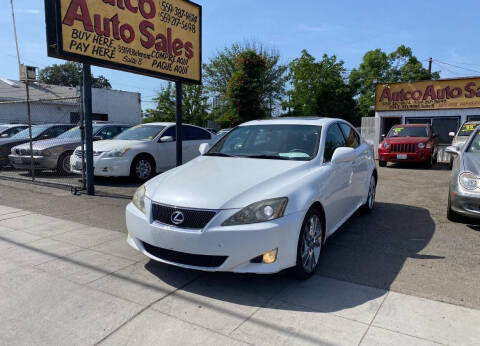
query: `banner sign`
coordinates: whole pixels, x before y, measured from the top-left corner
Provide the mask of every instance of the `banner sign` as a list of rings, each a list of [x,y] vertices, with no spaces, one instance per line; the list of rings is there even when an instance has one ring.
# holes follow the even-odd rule
[[[117,69],[170,80],[199,84],[201,80],[201,35],[202,15],[201,6],[185,0],[45,0],[48,56],[88,63],[108,68]]]
[[[375,111],[407,110],[442,109],[469,108],[480,108],[480,77],[472,78],[411,82],[405,83],[378,84],[376,87],[376,102]]]

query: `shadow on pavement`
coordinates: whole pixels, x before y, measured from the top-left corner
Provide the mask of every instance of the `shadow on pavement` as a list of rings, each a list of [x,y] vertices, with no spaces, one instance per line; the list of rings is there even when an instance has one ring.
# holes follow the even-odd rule
[[[396,163],[392,162],[388,163],[387,168],[404,169],[408,169],[429,170],[450,170],[449,165],[446,163],[437,163],[435,164],[430,168],[425,167],[425,165],[421,163],[405,162],[398,162],[400,163],[395,162]]]
[[[272,297],[279,296],[281,300],[291,304],[282,305],[282,309],[305,311],[335,312],[361,305],[383,296],[397,276],[408,258],[441,260],[443,257],[418,254],[430,242],[436,227],[427,209],[388,203],[377,203],[372,214],[366,215],[357,213],[328,240],[316,275],[306,281],[298,281],[292,278],[285,272],[273,275],[237,274],[231,273],[205,273],[199,280],[181,289],[184,291],[216,300],[226,301],[235,304],[260,307],[266,302],[258,297]],[[165,265],[151,261],[144,267],[163,281]],[[360,284],[368,287],[353,285],[344,281]]]

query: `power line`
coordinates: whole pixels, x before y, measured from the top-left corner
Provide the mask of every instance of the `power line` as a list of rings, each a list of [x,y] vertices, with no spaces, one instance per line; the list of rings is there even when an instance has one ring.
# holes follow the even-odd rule
[[[448,68],[442,63],[438,61],[435,61],[442,66],[440,66],[440,67],[445,70],[453,74],[453,75],[457,75],[458,77],[459,73],[457,72],[455,72]],[[465,75],[464,73],[460,75],[463,77],[465,77],[468,75]]]
[[[438,63],[444,64],[454,67],[469,71],[473,72],[478,73],[480,74],[480,71],[459,66],[444,62],[440,61],[436,59],[433,61],[436,61]]]

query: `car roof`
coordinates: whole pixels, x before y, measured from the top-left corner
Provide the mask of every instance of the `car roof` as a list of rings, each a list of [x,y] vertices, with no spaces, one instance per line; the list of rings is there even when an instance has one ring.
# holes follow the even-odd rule
[[[394,125],[393,128],[398,127],[429,127],[432,125],[428,124],[396,124],[398,125]]]
[[[26,124],[0,124],[0,127],[8,127],[8,128],[12,127],[25,126],[29,126]]]
[[[476,121],[478,120],[474,121],[467,121],[463,123],[463,125],[468,124],[480,124],[480,121]]]
[[[244,123],[238,126],[255,125],[273,124],[292,125],[310,125],[323,126],[333,122],[340,121],[345,121],[342,119],[337,118],[319,117],[280,117],[276,118],[270,119],[255,120]]]

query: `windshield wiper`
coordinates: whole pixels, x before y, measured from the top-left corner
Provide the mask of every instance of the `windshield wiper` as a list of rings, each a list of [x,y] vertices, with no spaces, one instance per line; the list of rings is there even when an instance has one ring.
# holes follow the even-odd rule
[[[206,156],[211,156],[228,157],[234,157],[236,156],[224,153],[219,152],[215,152],[213,153],[207,153],[203,155]]]
[[[260,155],[251,155],[241,156],[243,157],[250,158],[267,159],[271,159],[286,160],[290,160],[289,158],[275,155],[262,154]]]

